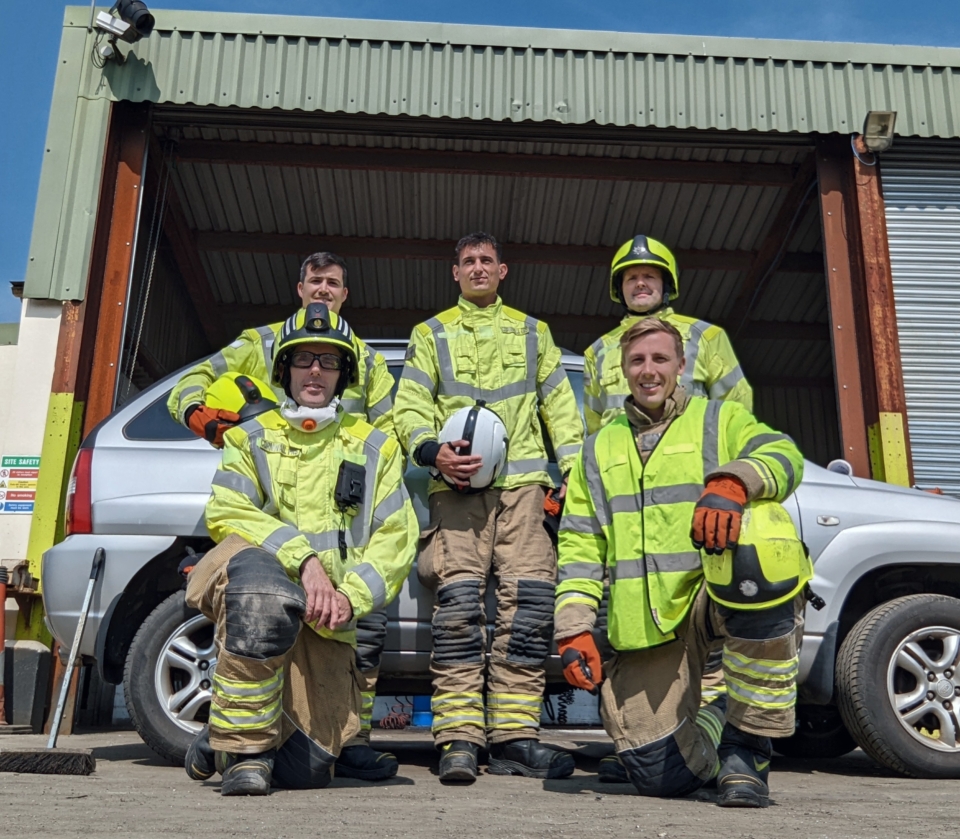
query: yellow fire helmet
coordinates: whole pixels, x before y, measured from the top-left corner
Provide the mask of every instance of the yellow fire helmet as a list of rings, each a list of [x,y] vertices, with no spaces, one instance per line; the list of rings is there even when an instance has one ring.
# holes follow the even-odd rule
[[[664,286],[664,304],[677,297],[679,292],[678,276],[679,272],[676,259],[671,250],[661,242],[642,234],[638,234],[623,244],[617,251],[611,263],[610,284],[610,296],[615,302],[622,303],[622,272],[628,267],[638,265],[649,265],[657,267],[663,272]]]
[[[745,610],[768,608],[789,601],[799,593],[813,576],[813,567],[806,548],[798,535],[789,513],[778,502],[766,500],[748,503],[744,508],[738,545],[719,556],[701,553],[708,593],[714,601],[734,609]]]
[[[219,377],[206,391],[204,402],[207,407],[234,412],[240,416],[241,422],[279,407],[271,387],[259,379],[241,373],[229,372]]]
[[[274,348],[272,375],[273,384],[282,386],[289,396],[289,356],[296,346],[311,343],[321,343],[333,345],[343,350],[345,364],[338,382],[337,397],[341,396],[346,387],[358,382],[358,361],[353,332],[345,320],[321,303],[311,303],[289,317],[284,323]]]

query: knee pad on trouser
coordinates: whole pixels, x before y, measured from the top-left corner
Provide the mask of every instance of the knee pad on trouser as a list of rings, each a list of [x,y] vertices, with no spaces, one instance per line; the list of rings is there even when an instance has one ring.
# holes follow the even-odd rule
[[[327,786],[332,778],[332,770],[336,757],[321,747],[300,730],[296,729],[293,734],[279,749],[274,762],[273,777],[274,786],[287,789],[319,789]]]
[[[387,632],[387,617],[386,612],[381,610],[370,614],[357,621],[356,632],[357,645],[356,652],[356,662],[358,670],[362,672],[372,670],[379,667]]]
[[[229,653],[256,660],[264,660],[285,654],[293,647],[299,632],[306,603],[303,589],[289,579],[279,562],[270,553],[258,548],[249,548],[232,557],[227,566],[227,582],[224,593],[225,617],[224,646]]]
[[[707,736],[686,718],[673,732],[649,744],[618,752],[631,781],[642,795],[654,797],[680,797],[691,794],[715,775],[717,767],[717,755],[716,748]]]
[[[549,654],[553,623],[553,616],[555,601],[555,584],[547,581],[528,579],[521,579],[516,582],[516,604],[510,627],[506,648],[506,658],[508,662],[529,666],[542,666]]]
[[[437,607],[432,624],[433,648],[433,663],[440,665],[470,664],[482,662],[485,643],[481,597],[481,581],[477,579],[468,579],[454,582],[437,589]]]

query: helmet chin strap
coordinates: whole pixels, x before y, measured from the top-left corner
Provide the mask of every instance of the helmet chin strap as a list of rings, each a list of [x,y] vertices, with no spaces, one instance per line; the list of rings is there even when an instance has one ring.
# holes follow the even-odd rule
[[[281,407],[280,412],[284,419],[291,425],[300,430],[309,433],[318,432],[336,420],[340,399],[336,396],[327,406],[320,408],[310,408],[298,404],[292,397],[288,397]]]

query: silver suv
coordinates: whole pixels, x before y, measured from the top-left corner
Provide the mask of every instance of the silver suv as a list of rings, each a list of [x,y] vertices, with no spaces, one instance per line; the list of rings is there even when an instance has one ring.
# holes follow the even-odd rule
[[[900,773],[926,777],[960,777],[960,518],[960,504],[952,498],[857,478],[842,460],[828,469],[806,462],[803,482],[786,504],[816,564],[813,591],[827,603],[820,611],[808,606],[800,670],[800,702],[796,735],[776,743],[779,752],[796,757],[838,757],[859,745],[879,762]],[[168,417],[166,402],[177,373],[147,389],[99,425],[83,443],[71,475],[67,505],[67,538],[44,554],[42,587],[48,625],[61,642],[72,640],[94,550],[103,546],[107,558],[84,635],[82,654],[95,661],[105,682],[124,685],[127,707],[139,734],[162,756],[181,763],[192,734],[207,720],[211,674],[216,662],[211,624],[184,604],[178,565],[189,549],[201,553],[211,545],[202,517],[219,453]],[[432,596],[412,574],[391,607],[379,692],[388,695],[429,694]],[[422,526],[427,519],[425,470],[410,468],[406,478]],[[397,379],[403,367],[404,343],[374,342]],[[561,706],[573,699],[554,656],[548,666],[548,693],[560,693]],[[563,360],[577,395],[582,402],[582,358],[568,353]],[[488,592],[487,615],[492,624],[496,612],[492,592]]]

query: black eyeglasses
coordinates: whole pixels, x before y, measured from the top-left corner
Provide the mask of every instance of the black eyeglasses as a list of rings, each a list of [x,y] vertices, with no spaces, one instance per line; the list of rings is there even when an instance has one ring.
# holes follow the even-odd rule
[[[322,369],[334,371],[344,369],[345,360],[341,356],[331,353],[316,354],[308,351],[299,351],[291,353],[290,362],[293,367],[304,369],[310,369],[313,365],[314,361],[317,361]]]

